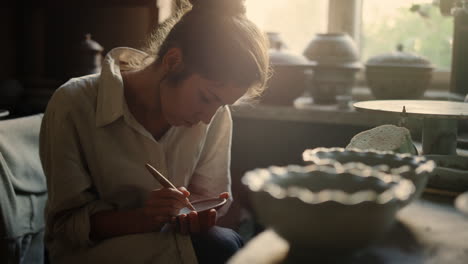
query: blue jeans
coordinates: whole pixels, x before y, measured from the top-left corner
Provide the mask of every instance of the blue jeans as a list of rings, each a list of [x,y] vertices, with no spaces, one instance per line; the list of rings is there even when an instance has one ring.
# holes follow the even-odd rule
[[[214,226],[206,232],[198,234],[191,235],[192,242],[199,264],[204,264],[206,263],[211,264],[226,263],[229,258],[238,250],[244,245],[242,238],[234,231],[230,229],[217,226]]]

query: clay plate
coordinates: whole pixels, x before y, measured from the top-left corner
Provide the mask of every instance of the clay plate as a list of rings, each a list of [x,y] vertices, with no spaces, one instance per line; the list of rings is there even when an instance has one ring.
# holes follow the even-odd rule
[[[192,202],[192,204],[195,208],[197,213],[203,213],[213,209],[217,210],[223,206],[228,201],[224,198],[210,198],[206,199],[203,199]],[[191,213],[189,212],[193,211],[186,207],[185,207],[180,210],[178,215]]]

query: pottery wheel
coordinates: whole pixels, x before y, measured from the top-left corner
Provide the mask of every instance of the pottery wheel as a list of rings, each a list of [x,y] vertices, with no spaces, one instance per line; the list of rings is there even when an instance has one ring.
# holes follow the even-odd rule
[[[423,129],[422,134],[423,154],[433,154],[452,155],[456,154],[458,122],[459,119],[468,119],[468,103],[459,102],[428,100],[374,100],[372,101],[366,101],[355,103],[354,106],[358,111],[378,113],[395,114],[401,117],[411,117],[423,119]]]
[[[468,119],[468,103],[447,101],[425,100],[375,100],[373,101],[364,101],[355,103],[354,106],[358,111],[369,112],[380,112],[402,114],[403,108],[405,108],[406,114],[409,117],[439,119]]]

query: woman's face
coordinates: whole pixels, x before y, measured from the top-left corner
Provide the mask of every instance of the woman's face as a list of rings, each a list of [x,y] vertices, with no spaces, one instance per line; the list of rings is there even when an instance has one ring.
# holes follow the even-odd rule
[[[188,78],[179,82],[175,85],[170,85],[170,81],[165,81],[161,88],[161,102],[163,115],[169,124],[173,126],[183,126],[190,127],[201,122],[208,124],[216,112],[221,106],[234,104],[247,90],[247,87],[239,87],[229,83],[222,83],[206,79],[197,74],[191,74]]]

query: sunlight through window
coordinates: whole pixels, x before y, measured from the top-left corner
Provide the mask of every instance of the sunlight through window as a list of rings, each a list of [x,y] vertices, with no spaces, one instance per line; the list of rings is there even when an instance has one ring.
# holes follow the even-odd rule
[[[439,10],[438,1],[428,0],[364,0],[363,5],[363,39],[362,44],[363,60],[376,55],[391,52],[395,50],[398,44],[402,44],[405,51],[410,52],[426,57],[435,65],[439,68],[446,70],[450,68],[451,60],[451,49],[453,30],[453,17],[443,17]]]
[[[328,1],[324,0],[246,0],[247,16],[259,26],[264,32],[278,32],[289,49],[294,52],[301,54],[307,45],[317,33],[323,33],[327,31],[328,7]]]

